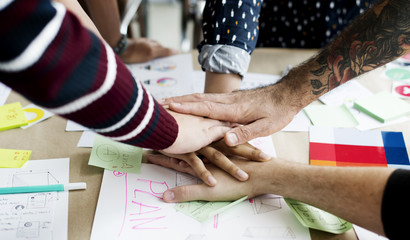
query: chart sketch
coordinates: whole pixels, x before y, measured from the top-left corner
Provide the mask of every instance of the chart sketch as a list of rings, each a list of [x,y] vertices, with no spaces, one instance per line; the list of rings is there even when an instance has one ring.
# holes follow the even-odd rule
[[[290,227],[248,227],[243,235],[243,236],[248,238],[251,239],[271,239],[269,240],[278,239],[296,239],[296,235],[292,230]]]
[[[252,199],[250,202],[252,205],[255,214],[261,214],[277,210],[282,208],[281,201],[282,197],[276,195],[268,194]]]

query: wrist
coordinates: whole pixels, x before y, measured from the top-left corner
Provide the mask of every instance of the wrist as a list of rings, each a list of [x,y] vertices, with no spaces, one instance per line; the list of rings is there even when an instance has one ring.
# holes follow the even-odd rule
[[[207,71],[206,74],[205,89],[204,93],[228,93],[234,91],[236,91],[240,89],[242,79],[240,75],[238,74],[215,73]]]
[[[114,52],[118,55],[120,56],[121,55],[125,52],[128,46],[128,40],[126,35],[122,34],[120,38],[116,44],[113,48]]]

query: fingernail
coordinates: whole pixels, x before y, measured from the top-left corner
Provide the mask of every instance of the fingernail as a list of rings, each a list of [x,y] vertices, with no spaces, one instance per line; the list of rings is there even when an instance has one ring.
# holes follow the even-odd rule
[[[209,176],[208,179],[208,183],[212,186],[216,185],[217,181],[216,180],[213,176]]]
[[[248,179],[248,174],[247,173],[240,169],[237,171],[237,176],[241,179],[245,180]]]
[[[238,141],[238,140],[237,136],[233,133],[228,133],[226,136],[226,137],[228,141],[231,145],[236,145]]]
[[[175,198],[175,196],[173,192],[171,191],[165,191],[163,195],[163,199],[166,201],[173,201]]]
[[[266,160],[270,160],[271,158],[271,156],[263,152],[261,152],[259,156],[261,159]]]

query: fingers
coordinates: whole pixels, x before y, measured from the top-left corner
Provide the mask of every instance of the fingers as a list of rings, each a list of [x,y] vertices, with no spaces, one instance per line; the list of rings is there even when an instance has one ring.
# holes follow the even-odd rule
[[[160,154],[150,154],[148,155],[147,156],[147,160],[152,163],[161,166],[190,174],[191,175],[196,176],[196,174],[193,170],[193,169],[188,166],[190,165],[184,165],[179,163],[181,162],[185,163],[185,162],[172,157],[170,157]]]
[[[158,49],[155,50],[155,57],[153,58],[157,58],[164,57],[174,55],[178,53],[178,51],[174,49],[168,48],[161,46],[159,46]]]
[[[198,157],[197,157],[195,153],[193,153],[189,154],[189,158],[184,159],[184,161],[188,163],[191,167],[197,176],[205,183],[210,186],[215,186],[217,183],[216,179],[214,177],[210,172],[211,171],[207,170],[202,160]]]
[[[225,143],[229,146],[234,146],[245,143],[255,138],[260,137],[271,135],[274,131],[276,129],[272,129],[270,125],[273,124],[268,121],[263,119],[254,122],[250,124],[237,127],[233,129],[225,134]]]
[[[199,152],[204,156],[211,162],[228,173],[232,176],[241,181],[245,181],[249,178],[248,174],[241,169],[226,157],[224,154],[212,147],[206,147],[197,152]]]
[[[163,193],[163,200],[166,202],[174,203],[178,202],[182,202],[198,200],[206,200],[209,196],[209,192],[208,194],[209,189],[210,188],[205,185],[202,184],[198,185],[190,185],[182,186],[168,190]]]
[[[219,141],[215,143],[212,145],[216,147],[225,153],[228,153],[232,155],[236,155],[245,158],[256,161],[267,161],[271,160],[272,157],[264,152],[248,143],[241,144],[236,146],[232,147],[227,146],[224,141]]]

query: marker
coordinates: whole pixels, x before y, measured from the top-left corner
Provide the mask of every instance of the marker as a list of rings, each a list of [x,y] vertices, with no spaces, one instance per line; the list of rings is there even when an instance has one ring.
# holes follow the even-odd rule
[[[25,193],[46,192],[62,191],[75,190],[86,189],[86,183],[84,182],[80,182],[78,183],[59,184],[49,185],[28,186],[12,187],[0,188],[0,194],[8,194]]]

